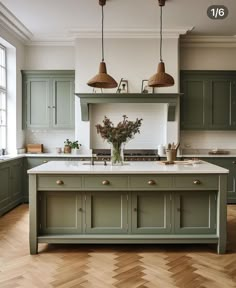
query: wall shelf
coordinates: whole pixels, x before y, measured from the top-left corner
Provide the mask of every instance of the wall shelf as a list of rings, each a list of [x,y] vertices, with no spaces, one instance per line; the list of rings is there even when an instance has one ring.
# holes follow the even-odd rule
[[[156,93],[151,94],[131,93],[124,94],[114,93],[98,94],[100,93],[75,93],[76,96],[80,98],[81,109],[82,121],[89,121],[89,104],[116,103],[162,103],[168,104],[168,121],[175,121],[176,107],[179,101],[179,97],[182,93],[168,93],[164,94]]]

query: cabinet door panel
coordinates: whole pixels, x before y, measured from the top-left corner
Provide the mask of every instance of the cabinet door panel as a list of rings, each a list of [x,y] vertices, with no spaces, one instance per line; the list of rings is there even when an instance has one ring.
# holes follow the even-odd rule
[[[132,192],[132,232],[135,233],[165,233],[170,232],[171,228],[170,221],[170,193],[165,192],[153,192]]]
[[[127,233],[127,192],[111,192],[113,191],[105,192],[101,192],[97,191],[93,192],[87,193],[86,206],[86,232],[89,233]]]
[[[41,229],[40,234],[55,234],[60,233],[64,234],[77,233],[82,233],[82,194],[77,192],[63,192],[40,192],[41,199],[40,203],[42,211],[40,222],[41,222]]]
[[[0,192],[0,216],[7,211],[9,202],[10,192],[10,182],[9,184],[10,176],[10,171],[9,167],[4,165],[0,165],[0,183],[1,187]]]
[[[216,219],[216,203],[215,192],[209,192],[205,191],[193,192],[190,191],[186,192],[181,192],[179,193],[175,192],[174,210],[175,228],[176,233],[192,234],[203,233],[215,233],[216,229],[215,227]]]
[[[57,79],[53,81],[53,127],[56,128],[73,128],[74,126],[74,83],[75,82],[70,79]]]
[[[14,206],[21,202],[23,198],[22,188],[23,184],[22,182],[23,170],[23,159],[19,160],[17,160],[12,162],[11,169],[11,204]]]
[[[34,128],[45,128],[49,127],[49,109],[50,105],[49,94],[49,81],[45,79],[41,79],[36,80],[29,80],[27,84],[27,127]]]

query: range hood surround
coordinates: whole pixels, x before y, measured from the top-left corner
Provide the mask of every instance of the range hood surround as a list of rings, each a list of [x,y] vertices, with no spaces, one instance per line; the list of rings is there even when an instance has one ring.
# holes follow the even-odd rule
[[[167,121],[176,121],[176,107],[178,107],[180,93],[157,94],[153,93],[148,94],[142,93],[131,93],[125,94],[113,93],[109,94],[87,93],[76,93],[75,95],[79,97],[80,99],[81,115],[82,121],[89,121],[89,105],[92,104],[116,103],[162,103],[168,104],[168,114]]]

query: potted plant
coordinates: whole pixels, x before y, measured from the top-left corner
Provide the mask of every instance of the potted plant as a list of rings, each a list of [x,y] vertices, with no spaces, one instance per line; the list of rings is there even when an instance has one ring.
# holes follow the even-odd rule
[[[74,154],[78,154],[79,150],[80,145],[81,146],[80,142],[79,144],[77,139],[76,141],[74,141],[70,143],[71,149],[71,153]]]
[[[65,142],[64,140],[64,153],[68,154],[71,153],[71,146],[72,142],[68,139],[67,138]]]

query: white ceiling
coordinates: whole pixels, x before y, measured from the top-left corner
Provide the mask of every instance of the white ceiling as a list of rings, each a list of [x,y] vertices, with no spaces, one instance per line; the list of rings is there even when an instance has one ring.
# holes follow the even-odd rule
[[[98,0],[1,0],[1,3],[8,8],[15,17],[25,25],[28,30],[32,33],[31,40],[40,40],[55,39],[63,41],[75,38],[76,33],[82,31],[100,31],[101,27],[101,8],[98,4]],[[163,9],[163,29],[177,29],[189,27],[194,27],[190,33],[191,35],[232,36],[236,35],[236,0],[167,0],[165,7]],[[157,0],[107,0],[107,4],[104,8],[105,18],[104,30],[114,31],[151,31],[158,30],[159,26],[159,8]],[[213,20],[209,19],[206,12],[208,7],[217,4],[223,4],[229,9],[229,14],[227,18],[223,20]]]

